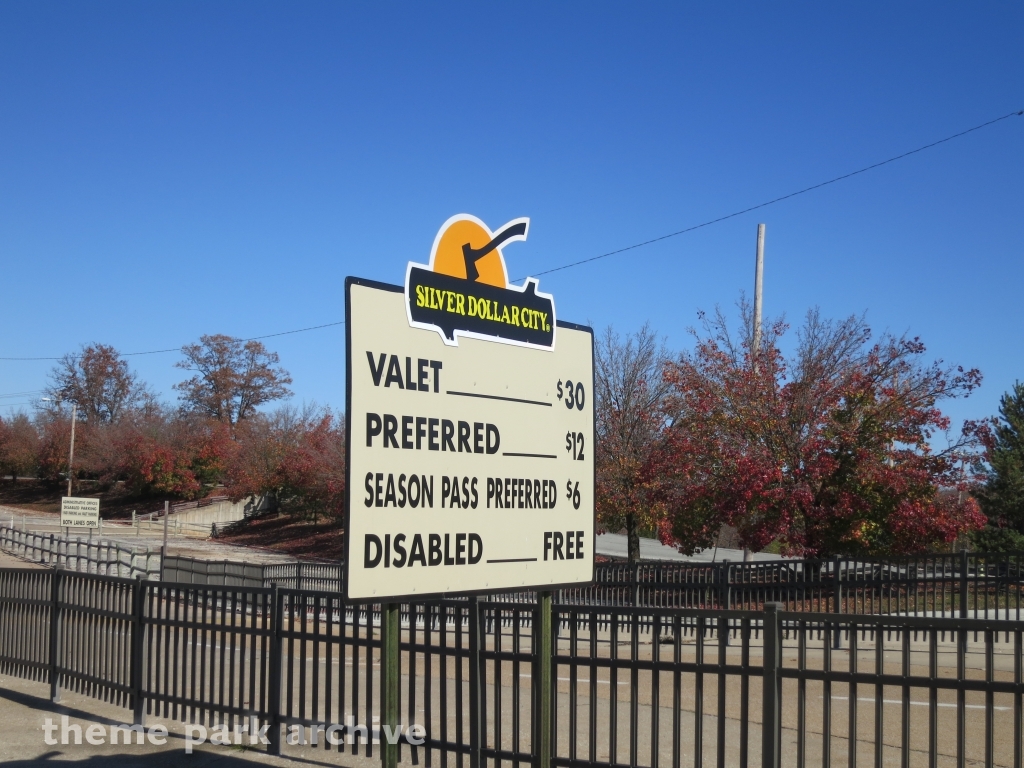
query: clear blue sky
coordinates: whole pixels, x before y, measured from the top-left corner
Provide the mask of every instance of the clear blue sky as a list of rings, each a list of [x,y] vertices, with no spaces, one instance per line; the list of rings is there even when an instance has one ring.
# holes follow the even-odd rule
[[[340,320],[346,274],[400,283],[408,260],[424,261],[438,227],[453,213],[471,212],[495,227],[517,216],[532,217],[529,241],[506,249],[511,274],[522,276],[671,232],[839,175],[1024,107],[1023,4],[736,5],[665,3],[258,3],[136,3],[6,2],[0,5],[0,356],[57,356],[94,341],[128,352],[175,347],[209,333],[255,336]],[[948,410],[957,419],[994,413],[1000,394],[1024,376],[1022,286],[1024,282],[1024,116],[817,192],[601,262],[540,278],[563,318],[632,331],[648,319],[675,349],[685,346],[698,309],[733,305],[741,289],[751,290],[756,223],[767,222],[765,312],[798,321],[812,304],[831,317],[866,311],[873,328],[922,336],[932,356],[983,369],[986,379],[980,394]],[[294,378],[295,399],[344,406],[344,334],[342,326],[268,340]],[[0,395],[41,389],[52,362],[0,362]],[[136,371],[170,402],[177,354],[130,358]]]

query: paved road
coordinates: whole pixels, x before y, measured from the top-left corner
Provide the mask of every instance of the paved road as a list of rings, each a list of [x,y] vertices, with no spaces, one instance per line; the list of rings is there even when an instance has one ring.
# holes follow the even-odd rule
[[[6,768],[28,768],[55,762],[73,761],[83,768],[178,768],[182,765],[198,768],[254,768],[258,766],[349,766],[353,768],[379,768],[379,757],[369,759],[307,746],[283,746],[284,757],[268,757],[263,748],[205,745],[197,746],[191,757],[184,754],[185,737],[183,724],[169,719],[148,718],[147,725],[164,724],[169,732],[165,745],[135,743],[110,745],[109,726],[125,723],[131,717],[128,710],[90,698],[67,692],[62,693],[60,705],[48,701],[49,684],[22,680],[4,675],[0,679],[0,763]],[[46,745],[43,727],[48,716],[59,727],[62,716],[67,716],[69,724],[79,724],[84,737],[90,725],[102,727],[105,743],[101,745],[74,744],[74,732],[69,733],[68,744]],[[61,742],[60,728],[53,733],[53,738]]]
[[[635,696],[628,669],[620,671],[614,681],[607,670],[597,671],[591,700],[591,672],[585,666],[577,671],[575,713],[578,724],[577,755],[586,760],[590,749],[588,725],[592,705],[598,726],[594,748],[598,761],[611,758],[611,732],[617,734],[617,762],[629,762],[629,735],[635,721],[638,765],[651,765],[653,744],[661,766],[672,766],[672,727],[677,711],[681,728],[682,765],[694,765],[696,703],[701,702],[705,764],[714,764],[718,723],[718,687],[716,675],[704,674],[702,687],[694,673],[682,673],[678,711],[673,701],[673,672],[659,673],[657,692],[650,671],[639,671]],[[43,758],[51,752],[57,760],[109,760],[118,755],[114,765],[172,765],[183,756],[183,727],[168,718],[151,720],[165,723],[173,735],[166,746],[49,746],[43,743],[42,725],[46,716],[66,714],[79,724],[121,722],[129,716],[125,709],[64,691],[60,708],[47,702],[48,685],[0,676],[0,761],[7,765]],[[511,711],[513,690],[520,691],[521,747],[529,749],[530,669],[525,663],[517,671],[506,661],[497,676],[490,662],[485,696],[490,726],[488,740],[493,742],[494,700],[501,698],[501,744],[511,749],[513,737]],[[424,697],[424,656],[418,656],[415,710],[422,723],[429,709],[436,728],[445,720],[452,737],[456,731],[456,675],[466,679],[465,666],[459,674],[453,658],[443,668],[435,652],[429,674],[433,688],[429,699]],[[850,690],[838,683],[832,689],[832,764],[837,768],[849,764]],[[899,765],[901,690],[887,687],[883,692],[883,765]],[[862,685],[857,693],[856,746],[860,765],[873,765],[874,688]],[[726,766],[738,765],[741,715],[738,678],[728,677],[725,688]],[[940,691],[938,715],[939,767],[955,764],[956,696]],[[822,764],[822,686],[812,682],[807,685],[808,765]],[[924,763],[927,757],[928,721],[927,691],[912,690],[911,719],[912,764]],[[994,765],[1012,765],[1012,702],[1009,697],[996,697]],[[972,765],[984,759],[984,697],[972,694],[967,697],[967,758]],[[567,755],[572,683],[567,667],[557,668],[558,754]],[[786,682],[783,700],[783,764],[796,764],[796,683]],[[318,709],[324,713],[324,684],[328,675],[337,680],[343,665],[352,670],[351,647],[341,656],[336,645],[326,658],[321,640],[316,676],[321,680]],[[284,747],[296,759],[317,764],[362,766],[364,760],[301,746]],[[749,764],[759,765],[760,684],[752,677],[750,691]],[[198,765],[246,765],[252,754],[208,746],[195,760]],[[292,674],[306,673],[306,712],[313,713],[312,644],[307,642],[305,655],[292,646]],[[1012,675],[1010,654],[1000,652],[996,665],[997,680]],[[223,636],[216,633],[201,638],[211,658],[219,655]],[[374,651],[369,684],[376,700],[379,689],[379,657]],[[849,668],[849,651],[833,653],[834,668]],[[691,641],[684,644],[682,661],[694,661],[697,646]],[[319,714],[319,719],[340,720],[336,692],[329,715]],[[463,727],[468,725],[468,688],[462,687]],[[898,654],[886,655],[886,672],[898,672]],[[639,647],[639,658],[649,660],[655,648],[647,641]],[[872,649],[865,647],[859,660],[862,668],[871,668]],[[366,656],[361,657],[360,699],[366,689]],[[795,649],[786,646],[784,665],[793,666]],[[808,665],[813,668],[820,664],[820,653],[808,652]],[[404,697],[409,688],[408,666],[404,667],[401,684]],[[705,661],[714,662],[717,646],[705,646]],[[181,645],[182,672],[192,645]],[[972,659],[968,675],[979,677],[977,660]],[[609,727],[613,702],[617,712],[617,727]],[[759,663],[760,647],[751,647],[752,663]],[[300,705],[297,686],[291,698],[294,712]],[[448,681],[442,709],[441,679]],[[918,658],[912,674],[923,674]],[[529,636],[523,636],[523,651],[529,650]],[[660,732],[655,736],[652,726],[656,716]],[[605,643],[598,655],[606,656],[610,647]],[[402,705],[403,721],[409,709]],[[351,671],[346,688],[351,691]],[[729,648],[730,658],[739,649]],[[261,753],[258,762],[269,762]]]
[[[641,560],[663,560],[683,562],[721,562],[725,560],[740,562],[744,559],[742,549],[710,548],[699,551],[692,555],[683,555],[673,547],[667,546],[655,539],[641,538],[639,542]],[[625,534],[603,533],[596,536],[595,552],[599,555],[610,556],[625,559],[628,553],[628,541]],[[784,559],[780,556],[768,553],[753,553],[754,561],[770,561]]]
[[[168,541],[169,553],[211,560],[229,560],[253,563],[295,563],[296,558],[267,550],[184,536],[170,535]],[[120,543],[125,546],[140,548],[149,547],[151,551],[157,552],[163,543],[163,532],[160,526],[133,528],[130,523],[103,521],[102,538]],[[61,532],[58,515],[36,513],[29,514],[12,507],[0,505],[0,524],[9,525],[13,519],[16,529],[47,534],[57,534]],[[83,541],[88,539],[88,534],[81,536]]]

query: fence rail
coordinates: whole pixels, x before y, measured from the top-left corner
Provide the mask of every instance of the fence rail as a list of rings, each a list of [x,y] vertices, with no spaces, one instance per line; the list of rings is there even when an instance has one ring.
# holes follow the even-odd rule
[[[677,768],[682,765],[839,766],[973,762],[1022,768],[1024,621],[847,614],[783,610],[774,602],[759,610],[518,603],[472,598],[403,605],[398,645],[401,720],[422,725],[421,735],[405,729],[400,744],[401,757],[428,766],[536,765],[543,745],[550,745],[550,762],[566,768]],[[51,684],[51,697],[66,688],[131,709],[137,724],[148,714],[208,725],[268,724],[271,753],[282,749],[282,728],[315,732],[337,749],[372,756],[380,735],[382,676],[376,661],[383,649],[380,605],[346,603],[337,592],[151,581],[49,569],[0,569],[0,672]],[[999,633],[1011,640],[996,646]]]
[[[0,525],[0,549],[30,562],[51,566],[59,566],[65,570],[131,578],[142,576],[148,578],[160,578],[160,550],[152,550],[148,547],[134,547],[115,540],[86,537],[74,537],[28,531],[19,531],[14,526]]]
[[[956,554],[882,560],[855,560],[836,557],[828,560],[787,560],[745,563],[598,563],[593,586],[561,590],[556,597],[558,603],[585,606],[627,606],[669,608],[760,610],[767,602],[781,603],[787,611],[872,615],[876,614],[1024,620],[1024,554],[996,555],[961,552]],[[337,563],[302,562],[261,566],[237,563],[223,565],[223,583],[264,586],[276,583],[285,588],[342,591],[343,567]],[[206,583],[213,566],[203,561],[179,557],[175,562],[175,578],[184,582]],[[534,592],[496,594],[495,599],[511,602],[535,602]]]
[[[585,606],[760,610],[768,602],[779,602],[788,611],[866,615],[895,615],[1024,620],[1024,554],[962,553],[870,560],[835,557],[827,560],[786,560],[745,563],[598,563],[594,585],[559,591],[556,596],[557,603]],[[281,564],[256,564],[231,561],[214,561],[168,555],[161,574],[160,551],[106,539],[84,539],[16,530],[14,526],[0,525],[0,548],[31,561],[85,572],[131,577],[141,574],[181,583],[265,587],[275,583],[285,589],[343,592],[343,567],[338,563],[301,561]],[[495,594],[494,599],[514,603],[534,603],[534,592]]]

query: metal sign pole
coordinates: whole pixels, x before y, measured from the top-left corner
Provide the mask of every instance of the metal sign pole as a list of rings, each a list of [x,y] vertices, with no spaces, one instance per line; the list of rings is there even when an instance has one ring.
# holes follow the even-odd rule
[[[386,603],[381,606],[381,632],[382,636],[381,673],[381,727],[384,737],[381,741],[381,761],[383,768],[397,768],[399,747],[398,741],[399,717],[399,701],[400,661],[399,647],[400,639],[400,605],[396,603]]]
[[[161,580],[163,580],[163,575],[164,567],[167,551],[168,529],[169,507],[169,501],[165,500],[164,511],[163,540],[161,551]]]
[[[552,707],[553,699],[552,692],[552,593],[548,591],[538,592],[538,605],[539,619],[537,623],[536,650],[538,668],[537,681],[538,744],[537,748],[538,768],[551,768],[552,746],[552,720],[554,715]]]

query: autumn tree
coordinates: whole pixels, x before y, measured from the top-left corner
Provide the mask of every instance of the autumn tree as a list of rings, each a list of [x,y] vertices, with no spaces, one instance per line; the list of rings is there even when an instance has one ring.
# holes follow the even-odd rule
[[[984,551],[1024,551],[1024,384],[1016,382],[1012,391],[1004,394],[1000,400],[999,417],[993,425],[986,458],[988,463],[984,485],[979,488],[977,494],[982,510],[988,518],[988,526],[973,537],[975,548]]]
[[[656,525],[656,503],[652,501],[648,475],[652,451],[657,447],[664,423],[663,402],[669,388],[663,377],[663,368],[668,356],[657,337],[647,324],[637,332],[623,338],[610,327],[595,343],[595,435],[597,442],[595,455],[597,482],[596,497],[598,524],[605,529],[626,531],[628,560],[633,563],[639,559],[639,539],[642,528],[653,532]]]
[[[345,491],[345,440],[344,421],[335,417],[329,410],[319,411],[315,409],[307,412],[302,420],[302,427],[297,444],[285,459],[284,472],[288,485],[303,513],[316,521],[321,517],[337,520],[343,519]]]
[[[175,366],[196,373],[190,379],[175,385],[183,405],[188,410],[204,414],[233,428],[240,422],[252,416],[260,405],[290,396],[292,392],[286,387],[293,381],[287,371],[280,367],[278,354],[268,351],[262,343],[257,341],[244,341],[219,334],[202,336],[199,343],[182,347],[183,360]]]
[[[49,374],[50,382],[46,390],[50,412],[64,409],[65,405],[77,404],[79,416],[82,420],[93,424],[116,423],[130,410],[151,405],[154,399],[147,388],[130,369],[128,364],[111,345],[95,344],[83,347],[80,353],[64,355]]]
[[[345,444],[343,422],[327,410],[311,405],[301,410],[285,407],[268,414],[260,414],[239,424],[236,433],[236,448],[229,465],[225,483],[229,494],[234,499],[265,497],[271,505],[287,512],[313,517],[340,518],[343,511],[345,484]]]
[[[52,483],[66,481],[68,470],[71,422],[67,415],[56,412],[42,412],[37,415],[36,424],[39,436],[37,459],[39,478]],[[87,455],[91,447],[93,431],[88,423],[77,424],[76,435],[76,467],[81,468],[82,456]]]
[[[301,429],[297,412],[292,408],[285,407],[268,414],[259,414],[240,423],[235,431],[237,448],[229,465],[225,480],[226,490],[235,502],[245,498],[265,497],[270,508],[276,508],[285,494],[288,483],[284,464],[298,443]]]
[[[188,499],[200,498],[225,475],[229,460],[236,448],[224,424],[188,413],[167,413],[160,411],[122,422],[103,431],[104,461],[92,468],[102,482],[121,481],[128,492],[137,495],[169,494]]]
[[[35,426],[26,414],[20,413],[6,419],[0,418],[0,477],[10,475],[13,482],[20,476],[35,476],[38,465],[39,437]]]
[[[979,441],[971,424],[955,435],[938,406],[944,400],[966,396],[981,382],[979,372],[921,361],[926,347],[916,338],[884,336],[875,341],[862,316],[835,322],[823,319],[816,310],[809,312],[797,336],[796,352],[787,359],[778,346],[787,326],[781,321],[769,323],[755,351],[750,333],[732,334],[721,311],[705,320],[703,332],[694,331],[695,348],[665,369],[671,391],[667,399],[667,415],[671,421],[654,474],[661,480],[659,495],[667,509],[659,530],[662,540],[690,550],[710,545],[722,524],[736,525],[743,544],[758,552],[774,542],[786,552],[806,555],[911,553],[946,544],[985,523],[976,503],[965,491],[972,480],[963,470],[975,459]],[[741,302],[744,329],[751,327],[749,306]]]

